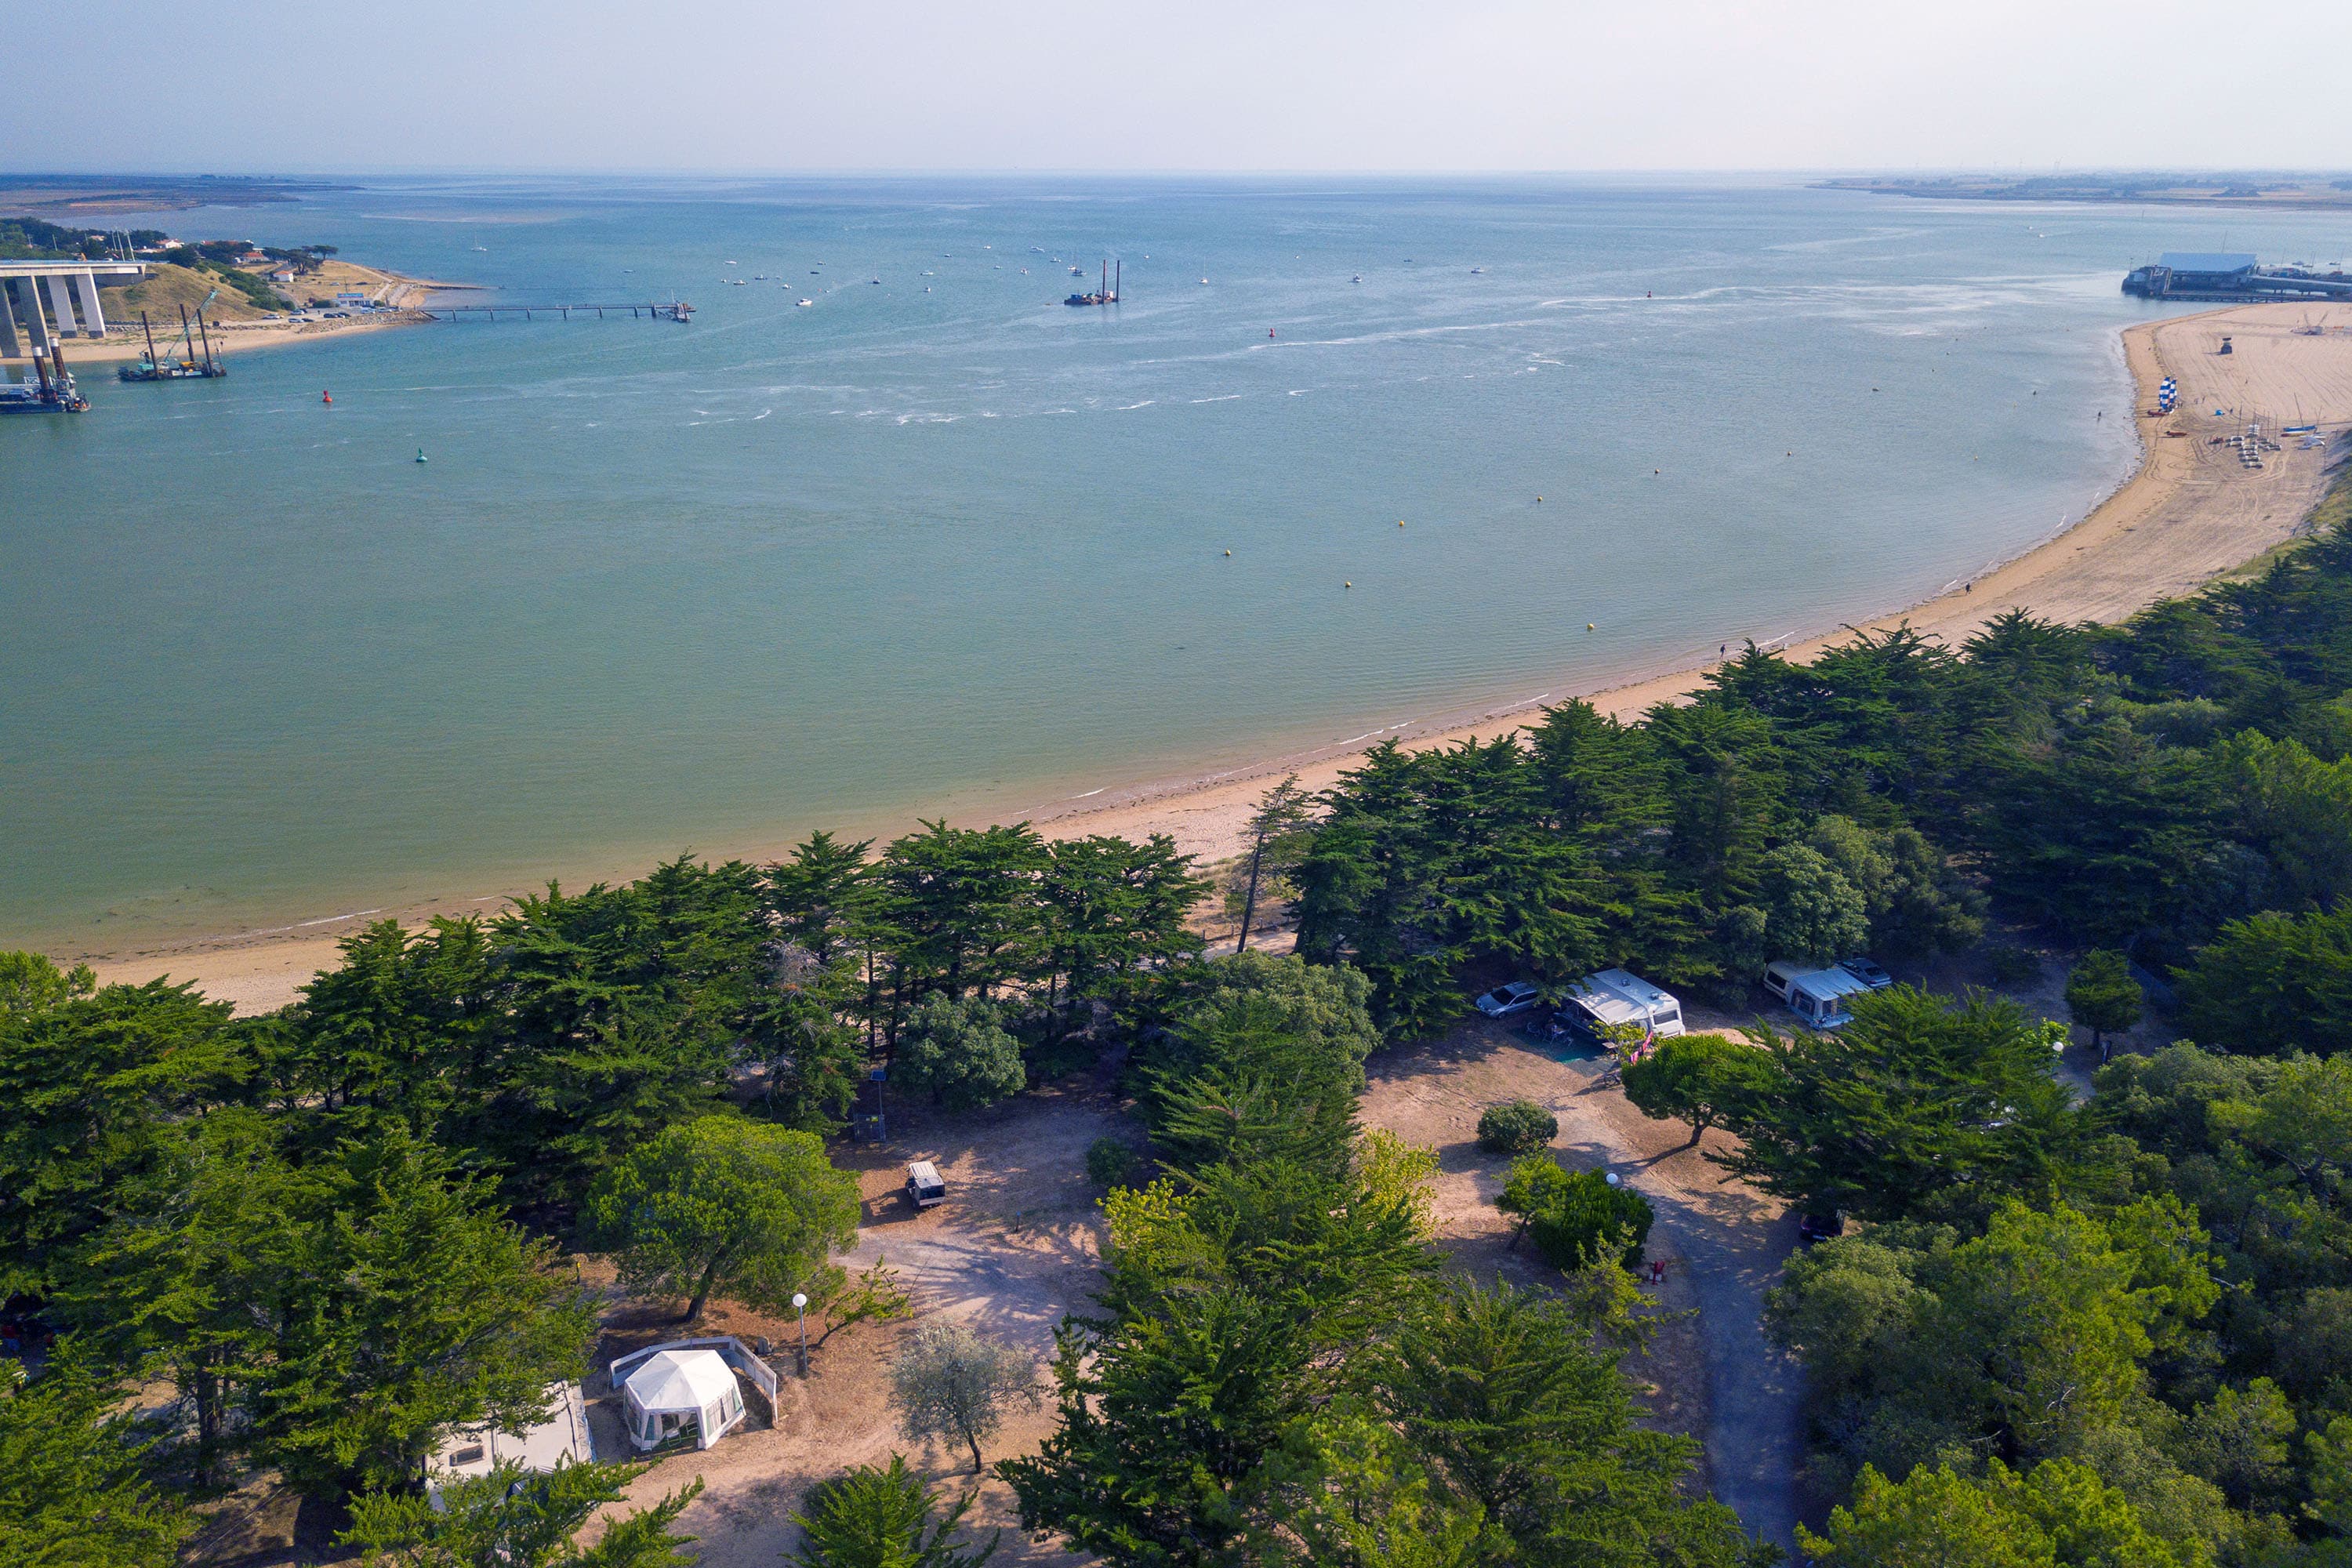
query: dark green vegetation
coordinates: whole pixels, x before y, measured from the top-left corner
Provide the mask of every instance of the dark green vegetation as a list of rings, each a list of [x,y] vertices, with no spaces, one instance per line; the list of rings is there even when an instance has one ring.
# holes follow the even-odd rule
[[[1895,967],[1978,941],[1984,899],[2064,944],[2117,949],[2155,974],[2184,964],[2235,926],[2276,912],[2307,950],[2331,954],[2317,975],[2278,974],[2278,992],[2343,989],[2345,936],[2328,924],[2352,875],[2352,529],[2336,527],[2242,581],[2151,609],[2119,627],[2061,626],[2007,613],[1954,652],[1904,630],[1860,637],[1802,668],[1753,649],[1713,673],[1695,700],[1622,726],[1578,701],[1549,711],[1523,747],[1502,741],[1414,753],[1387,744],[1344,779],[1297,872],[1300,950],[1315,961],[1349,961],[1373,980],[1375,1016],[1392,1033],[1421,1034],[1460,1014],[1466,983],[1506,967],[1559,982],[1620,962],[1673,987],[1739,1004],[1767,960],[1839,957],[1862,946]],[[2335,1049],[2334,1025],[2311,1034],[2293,995],[2260,1048]],[[2193,1009],[2231,983],[2193,971],[2184,994]],[[2284,932],[2260,930],[2252,945],[2273,947]]]
[[[89,1561],[160,1562],[185,1529],[180,1505],[259,1465],[329,1504],[351,1500],[366,1529],[417,1526],[407,1561],[475,1560],[441,1524],[406,1511],[436,1443],[454,1426],[524,1426],[544,1413],[549,1385],[583,1372],[596,1321],[565,1255],[575,1245],[613,1253],[631,1284],[697,1311],[712,1293],[772,1310],[801,1290],[824,1304],[847,1284],[828,1258],[856,1233],[856,1183],[828,1164],[821,1137],[840,1130],[870,1066],[904,1057],[908,1076],[947,1103],[982,1103],[1150,1033],[1186,1006],[1222,1008],[1239,1030],[1292,1028],[1344,1044],[1349,1096],[1370,1041],[1360,983],[1266,959],[1202,973],[1181,918],[1205,889],[1167,845],[1099,838],[1047,846],[1027,828],[930,829],[873,854],[819,835],[782,866],[667,864],[638,883],[527,898],[499,918],[369,927],[280,1015],[242,1020],[184,985],[106,986],[29,955],[0,955],[0,1286],[11,1316],[64,1332],[52,1373],[0,1396],[8,1432],[49,1430],[56,1457],[18,1468],[40,1490],[0,1497],[0,1537],[35,1560],[75,1531],[96,1542]],[[885,1276],[846,1289],[846,1317],[900,1316],[905,1300]],[[169,1405],[110,1423],[119,1389],[146,1380],[176,1391]],[[660,1561],[666,1532],[647,1525],[640,1558]]]
[[[1476,1131],[1478,1146],[1487,1153],[1522,1155],[1545,1148],[1559,1132],[1558,1118],[1536,1101],[1522,1099],[1490,1107],[1479,1118]]]
[[[1599,1197],[1546,1210],[1562,1231],[1585,1226],[1573,1289],[1556,1293],[1441,1278],[1422,1192],[1434,1156],[1355,1128],[1367,1019],[1360,978],[1255,961],[1256,989],[1213,986],[1180,1012],[1147,1066],[1142,1108],[1166,1174],[1146,1186],[1113,1189],[1098,1310],[1064,1321],[1055,1371],[1060,1422],[1037,1455],[997,1466],[1017,1492],[1023,1525],[1119,1565],[1297,1564],[1455,1568],[1500,1564],[1721,1567],[1770,1562],[1724,1507],[1695,1491],[1696,1441],[1645,1430],[1618,1355],[1648,1331],[1618,1259],[1646,1215],[1622,1213],[1617,1190],[1535,1157],[1568,1188],[1599,1187]]]
[[[120,230],[61,226],[28,216],[0,217],[0,259],[58,259],[79,258],[100,260],[117,253],[123,236]],[[136,247],[159,245],[168,237],[162,230],[140,229],[127,232],[128,242]]]
[[[1767,1316],[1771,1332],[1805,1359],[1817,1481],[1853,1499],[1811,1549],[1836,1563],[2339,1564],[2352,1558],[2342,1531],[2340,1440],[2352,1424],[2352,1055],[2224,1056],[2188,1043],[2101,1068],[2093,1098],[2078,1102],[2056,1079],[2047,1030],[2007,1002],[1938,998],[1900,987],[1854,1000],[1854,1021],[1834,1035],[1770,1038],[1738,1058],[1710,1051],[1690,1063],[1684,1092],[1743,1139],[1718,1163],[1799,1208],[1864,1222],[1791,1259]],[[1627,1073],[1630,1092],[1671,1063],[1664,1050]],[[1652,1115],[1688,1117],[1690,1110],[1652,1100]]]
[[[860,1465],[812,1489],[796,1519],[804,1537],[790,1561],[798,1568],[978,1568],[993,1555],[1000,1542],[995,1535],[976,1550],[958,1543],[958,1534],[974,1499],[966,1491],[942,1515],[936,1510],[922,1478],[908,1469],[902,1455],[893,1454],[888,1467]]]

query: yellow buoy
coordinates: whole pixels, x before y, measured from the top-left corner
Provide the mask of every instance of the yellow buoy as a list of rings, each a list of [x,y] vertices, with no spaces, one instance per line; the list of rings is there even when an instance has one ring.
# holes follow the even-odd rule
[[[1230,549],[1223,551],[1223,553],[1226,557],[1230,557],[1233,553]]]
[[[1406,524],[1405,521],[1400,520],[1397,525],[1401,528],[1404,528]]]
[[[1349,589],[1352,589],[1352,581],[1348,581],[1343,583],[1343,587]]]
[[[1595,629],[1594,623],[1588,623],[1586,628],[1589,632]]]

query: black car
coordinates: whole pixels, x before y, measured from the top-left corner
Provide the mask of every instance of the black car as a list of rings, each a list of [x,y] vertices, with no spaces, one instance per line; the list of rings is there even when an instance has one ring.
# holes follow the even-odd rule
[[[1800,1215],[1799,1238],[1801,1245],[1808,1246],[1840,1236],[1845,1227],[1843,1215],[1835,1210],[1825,1213],[1810,1213]]]

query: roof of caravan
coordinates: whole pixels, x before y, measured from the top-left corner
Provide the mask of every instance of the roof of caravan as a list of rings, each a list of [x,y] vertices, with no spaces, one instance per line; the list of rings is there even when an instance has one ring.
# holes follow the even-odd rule
[[[1801,990],[1820,1001],[1828,1002],[1872,989],[1867,983],[1842,967],[1833,966],[1821,969],[1800,971],[1790,975],[1789,982],[1792,989]]]
[[[1596,1016],[1609,1022],[1632,1021],[1678,1005],[1676,998],[1652,984],[1622,969],[1607,969],[1590,975],[1570,986],[1570,995]]]

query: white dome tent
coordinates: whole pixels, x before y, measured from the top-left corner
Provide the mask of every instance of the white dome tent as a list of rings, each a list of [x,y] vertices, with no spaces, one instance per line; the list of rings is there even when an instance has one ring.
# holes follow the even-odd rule
[[[732,1369],[716,1350],[679,1347],[656,1348],[621,1384],[623,1413],[632,1447],[642,1453],[691,1436],[697,1447],[706,1449],[746,1418],[746,1409]]]

